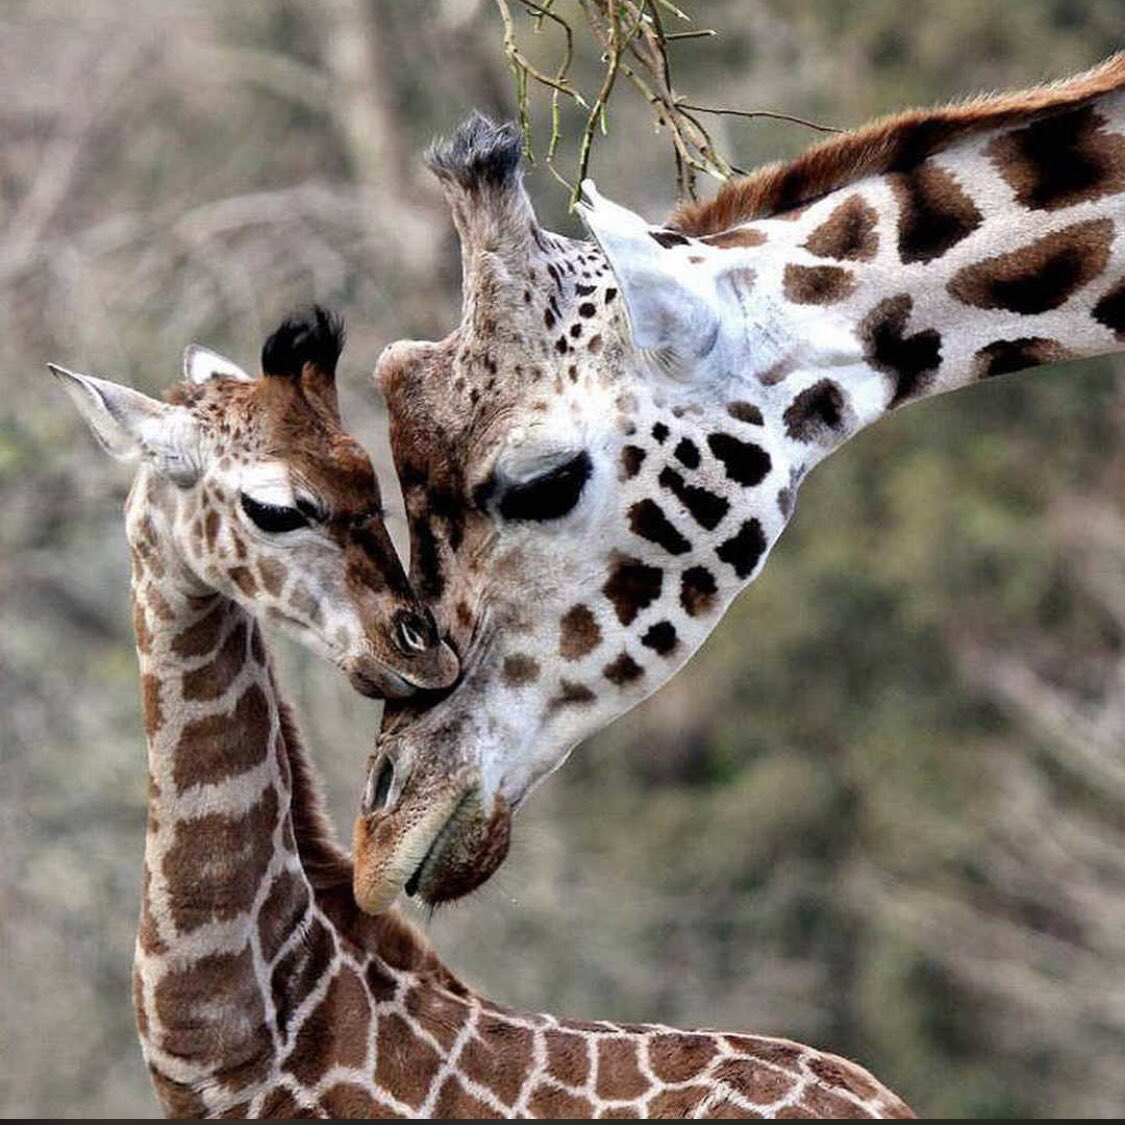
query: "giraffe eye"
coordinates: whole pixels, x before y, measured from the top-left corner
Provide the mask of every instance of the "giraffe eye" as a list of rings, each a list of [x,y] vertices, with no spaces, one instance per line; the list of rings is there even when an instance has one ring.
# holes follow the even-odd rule
[[[308,517],[295,507],[268,504],[255,500],[247,494],[241,493],[241,505],[248,518],[261,530],[273,533],[282,533],[309,526]]]
[[[508,484],[500,493],[498,510],[502,518],[509,521],[547,521],[560,518],[570,512],[577,504],[592,470],[591,458],[585,450],[566,462],[526,482]]]

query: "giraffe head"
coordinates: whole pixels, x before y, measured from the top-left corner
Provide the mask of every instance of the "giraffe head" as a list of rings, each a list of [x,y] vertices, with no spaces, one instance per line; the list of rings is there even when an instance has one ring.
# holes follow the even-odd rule
[[[475,117],[430,158],[451,204],[463,248],[464,306],[461,326],[441,343],[395,342],[380,357],[375,380],[389,402],[392,445],[412,533],[412,581],[459,653],[464,676],[453,692],[435,704],[397,707],[386,714],[356,829],[357,897],[369,910],[381,909],[403,887],[436,901],[464,894],[488,876],[506,855],[512,810],[580,741],[625,712],[671,677],[705,638],[736,591],[757,571],[789,512],[777,498],[795,487],[786,452],[762,431],[762,403],[723,400],[717,384],[743,356],[746,327],[736,304],[745,273],[740,255],[659,230],[590,192],[584,216],[596,240],[574,241],[541,230],[521,185],[519,134]],[[758,509],[747,509],[744,494],[759,492]],[[768,340],[756,359],[770,363]]]
[[[461,654],[462,678],[456,690],[424,711],[410,704],[387,715],[356,829],[357,896],[368,907],[381,907],[403,885],[433,900],[460,894],[485,878],[504,858],[511,810],[583,739],[660,687],[702,643],[736,593],[756,576],[793,511],[796,489],[809,469],[858,430],[904,403],[1023,367],[1120,349],[1125,189],[1125,56],[1063,84],[893,117],[818,145],[789,164],[766,166],[657,228],[587,188],[583,216],[594,242],[576,242],[541,231],[521,186],[519,134],[476,117],[432,156],[461,236],[465,298],[461,326],[441,344],[398,342],[383,354],[376,375],[390,406],[392,441],[411,523],[414,583]]]
[[[104,449],[119,460],[139,462],[139,474],[130,497],[128,527],[132,548],[140,558],[153,558],[188,595],[224,594],[261,619],[272,621],[341,668],[356,689],[367,695],[402,697],[420,688],[444,688],[457,677],[457,659],[437,634],[431,613],[413,593],[384,526],[379,486],[369,457],[341,425],[334,379],[344,334],[341,320],[317,306],[306,316],[288,319],[266,341],[261,356],[262,376],[253,378],[231,361],[194,344],[184,354],[184,378],[162,402],[118,384],[51,366]]]

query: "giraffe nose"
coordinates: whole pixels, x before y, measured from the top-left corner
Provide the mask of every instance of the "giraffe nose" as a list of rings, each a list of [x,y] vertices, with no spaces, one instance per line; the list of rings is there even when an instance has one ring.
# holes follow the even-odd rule
[[[389,807],[396,774],[394,762],[387,752],[377,756],[370,769],[361,804],[362,812],[368,817]]]

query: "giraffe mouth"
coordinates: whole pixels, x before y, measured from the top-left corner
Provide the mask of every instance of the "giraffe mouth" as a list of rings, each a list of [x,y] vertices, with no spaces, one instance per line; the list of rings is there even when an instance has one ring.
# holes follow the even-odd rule
[[[491,809],[486,809],[479,787],[474,783],[463,789],[446,805],[447,815],[437,810],[434,793],[417,793],[388,812],[361,815],[356,819],[353,852],[355,859],[354,893],[361,908],[373,915],[387,909],[401,890],[432,906],[465,896],[486,881],[505,860],[510,843],[511,811],[503,797],[494,798]]]
[[[393,699],[403,699],[412,695],[419,689],[397,672],[384,668],[373,670],[353,667],[345,672],[352,687],[361,694],[370,698]]]
[[[479,789],[474,787],[462,798],[438,833],[422,860],[404,886],[407,896],[417,896],[428,905],[436,905],[458,899],[470,893],[487,880],[506,858],[510,844],[511,814],[508,803],[499,797],[490,816],[485,813]]]

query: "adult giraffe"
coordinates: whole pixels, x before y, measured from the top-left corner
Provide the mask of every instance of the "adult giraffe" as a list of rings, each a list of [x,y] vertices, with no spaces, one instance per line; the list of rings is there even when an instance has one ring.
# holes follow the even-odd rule
[[[384,351],[375,375],[389,405],[392,443],[411,525],[413,582],[460,653],[464,675],[456,690],[430,706],[389,707],[355,828],[357,896],[366,910],[381,910],[405,887],[434,902],[458,896],[484,881],[505,858],[512,810],[582,740],[657,689],[700,646],[736,593],[754,579],[792,513],[797,489],[808,470],[863,427],[906,403],[1026,367],[1121,350],[1125,335],[1125,54],[1089,72],[1048,87],[893,117],[817,146],[791,163],[767,167],[655,227],[588,188],[582,213],[595,241],[573,241],[541,230],[521,186],[519,133],[475,116],[431,156],[461,236],[465,293],[462,325],[442,343],[398,342]]]
[[[173,1116],[331,1117],[702,1116],[905,1117],[908,1107],[859,1066],[800,1044],[753,1036],[562,1020],[501,1009],[461,985],[406,922],[392,912],[373,919],[359,912],[352,895],[353,868],[323,815],[319,784],[277,685],[257,617],[286,621],[315,649],[333,656],[363,691],[404,691],[404,683],[448,684],[456,665],[405,582],[378,516],[378,490],[368,460],[339,426],[331,384],[341,340],[337,323],[319,311],[311,322],[290,321],[266,343],[262,380],[252,380],[228,361],[197,348],[187,354],[187,381],[168,406],[107,382],[54,369],[109,452],[143,462],[126,508],[133,563],[133,605],[150,773],[142,907],[132,990],[142,1044],[160,1103]]]

